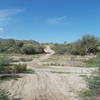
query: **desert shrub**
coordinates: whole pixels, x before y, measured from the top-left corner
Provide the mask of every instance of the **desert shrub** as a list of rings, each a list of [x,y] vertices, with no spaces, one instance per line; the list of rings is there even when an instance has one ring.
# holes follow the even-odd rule
[[[98,72],[95,72],[95,75],[91,75],[91,76],[86,78],[87,85],[88,89],[84,90],[81,92],[81,96],[83,100],[99,100],[100,99],[100,72],[96,71]],[[99,98],[99,99],[97,98],[98,96]]]
[[[23,62],[32,61],[32,58],[20,58],[19,60]]]
[[[85,67],[97,67],[97,63],[96,59],[90,59],[86,61],[85,62]]]
[[[70,51],[69,49],[70,54],[75,55],[85,55],[85,48],[83,48],[81,44],[79,43],[81,42],[78,42],[71,44]]]
[[[35,71],[26,67],[28,66],[25,64],[15,64],[13,70],[13,72],[18,73],[34,73]]]
[[[15,46],[15,40],[11,39],[7,40],[1,40],[0,43],[0,52],[6,52],[10,49],[9,48],[13,47],[12,48],[16,47]]]
[[[24,45],[22,48],[22,53],[27,54],[34,54],[35,52],[35,48],[31,45]]]
[[[63,44],[54,44],[53,48],[51,49],[56,50],[54,51],[58,54],[65,54],[66,53],[74,55],[82,55],[82,56],[86,55],[86,48],[93,48],[97,51],[95,52],[99,51],[97,49],[97,44],[99,44],[100,42],[99,38],[96,37],[92,35],[87,35],[83,36],[80,40],[78,40],[72,43],[67,44],[69,43],[65,44],[67,43]]]
[[[96,59],[95,58],[95,63],[98,68],[97,70],[91,73],[91,76],[87,77],[86,80],[88,89],[83,91],[82,90],[81,96],[83,99],[84,100],[100,100],[100,56],[98,55]],[[99,99],[97,98],[98,96],[99,98]],[[93,61],[93,60],[92,59],[92,61]]]
[[[6,66],[10,65],[10,64],[12,60],[8,57],[0,57],[0,66]]]
[[[27,65],[25,64],[16,64],[14,68],[15,73],[22,73],[27,71]]]
[[[93,48],[97,49],[96,45],[99,43],[99,38],[96,37],[91,35],[86,35],[84,36],[79,40],[73,43],[72,45],[71,52],[70,50],[71,54],[78,55],[85,55],[86,53],[86,48]]]
[[[62,44],[55,44],[52,49],[54,50],[56,54],[64,54],[68,51],[67,46],[68,45]]]
[[[21,41],[17,41],[16,44],[16,46],[20,48],[23,47],[24,43]]]
[[[29,72],[27,68],[27,65],[25,64],[12,64],[10,63],[14,61],[8,57],[0,57],[0,74],[5,74],[18,73],[23,73],[28,71]],[[27,59],[22,59],[25,61],[27,60]],[[32,59],[28,59],[28,60],[30,60]]]
[[[35,51],[35,53],[38,54],[44,53],[44,49],[45,47],[41,45],[36,45],[35,47],[34,45]]]
[[[1,90],[0,88],[0,100],[10,100],[9,97],[10,94],[8,94],[10,93],[4,90]]]
[[[85,67],[100,67],[100,54],[98,54],[96,58],[92,58],[83,62],[85,62]]]
[[[88,86],[92,93],[96,96],[97,95],[98,96],[99,95],[100,97],[100,72],[99,75],[94,76],[90,78],[88,82]]]
[[[0,40],[0,53],[19,53],[30,54],[43,53],[43,45],[41,45],[37,42],[32,40],[18,40],[8,39],[6,40]]]
[[[29,44],[28,45],[24,45],[21,50],[22,50],[22,53],[27,54],[37,54],[44,53],[44,47],[39,45],[34,45],[30,44],[32,45]]]
[[[0,57],[0,73],[10,73],[11,72],[10,63],[11,63],[11,59],[7,57]]]

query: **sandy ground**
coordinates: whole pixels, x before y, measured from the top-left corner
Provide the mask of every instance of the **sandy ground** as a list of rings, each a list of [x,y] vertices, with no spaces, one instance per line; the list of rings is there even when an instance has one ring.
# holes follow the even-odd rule
[[[17,80],[13,80],[0,83],[0,87],[7,90],[11,93],[11,100],[80,100],[78,94],[80,90],[86,88],[86,83],[84,79],[79,75],[88,74],[95,69],[88,68],[70,67],[65,67],[49,66],[45,67],[41,66],[41,61],[48,58],[53,54],[54,54],[54,51],[51,50],[50,47],[47,47],[46,49],[48,53],[49,50],[49,54],[47,54],[37,59],[32,61],[29,63],[27,63],[29,67],[35,70],[35,74],[24,74],[20,75],[23,76]],[[36,65],[41,67],[35,67],[34,68],[33,64],[35,63],[38,64]],[[61,72],[63,73],[60,73]]]

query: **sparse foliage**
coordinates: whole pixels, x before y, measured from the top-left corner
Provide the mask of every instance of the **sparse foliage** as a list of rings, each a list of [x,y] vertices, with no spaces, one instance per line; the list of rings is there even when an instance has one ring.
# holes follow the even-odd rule
[[[27,65],[25,64],[16,64],[14,68],[15,72],[18,73],[22,73],[27,71]]]
[[[0,40],[0,53],[18,53],[31,54],[35,54],[40,53],[38,54],[45,52],[43,51],[44,47],[45,46],[40,45],[38,42],[30,40],[31,41],[26,40],[28,41],[24,40],[23,41],[21,40],[17,40],[10,39],[6,40]]]
[[[88,89],[83,91],[82,90],[81,96],[83,99],[84,100],[100,100],[100,56],[97,56],[96,60],[95,58],[94,61],[92,60],[94,62],[96,62],[96,67],[98,67],[98,70],[94,71],[91,75],[92,76],[87,77],[86,80]]]
[[[99,51],[97,49],[97,44],[99,44],[100,42],[99,38],[96,37],[92,35],[86,35],[84,36],[79,40],[73,43],[67,44],[69,43],[65,44],[58,44],[54,45],[53,49],[55,50],[57,54],[63,54],[68,53],[74,55],[86,55],[86,48],[93,48],[97,51],[95,52]]]
[[[9,97],[9,92],[5,91],[6,90],[1,90],[0,88],[0,100],[10,100]]]

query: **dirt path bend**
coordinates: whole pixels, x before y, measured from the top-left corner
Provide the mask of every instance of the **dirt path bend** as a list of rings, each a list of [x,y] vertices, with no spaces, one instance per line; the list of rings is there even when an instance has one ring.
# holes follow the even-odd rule
[[[89,74],[92,69],[79,68],[73,67],[74,68],[68,67],[67,68],[52,66],[54,67],[40,68],[35,68],[35,74],[23,74],[22,77],[17,80],[13,80],[0,83],[0,87],[7,90],[11,93],[11,100],[80,100],[79,96],[78,98],[78,93],[81,89],[86,87],[85,82],[82,77],[79,76],[82,74]],[[49,47],[47,47],[47,49],[49,48],[49,51],[52,51],[51,53],[47,54],[46,55],[41,57],[37,60],[36,60],[38,65],[38,62],[41,62],[41,60],[46,59],[52,55],[54,53]],[[33,64],[32,61],[30,65]],[[63,73],[58,73],[61,72]]]
[[[25,64],[27,64],[29,68],[42,66],[41,61],[42,61],[49,58],[51,56],[55,53],[50,47],[51,46],[46,46],[46,48],[44,50],[46,54],[42,56],[39,58],[35,59],[28,63]]]

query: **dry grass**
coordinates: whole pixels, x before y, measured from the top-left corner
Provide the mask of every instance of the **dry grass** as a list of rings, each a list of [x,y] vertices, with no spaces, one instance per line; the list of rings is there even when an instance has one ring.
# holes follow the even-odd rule
[[[67,55],[53,55],[49,58],[47,59],[42,62],[44,66],[45,64],[47,67],[47,65],[51,66],[55,65],[56,66],[76,66],[77,67],[84,66],[84,61],[88,58],[84,56],[77,56],[69,55],[65,54]]]

